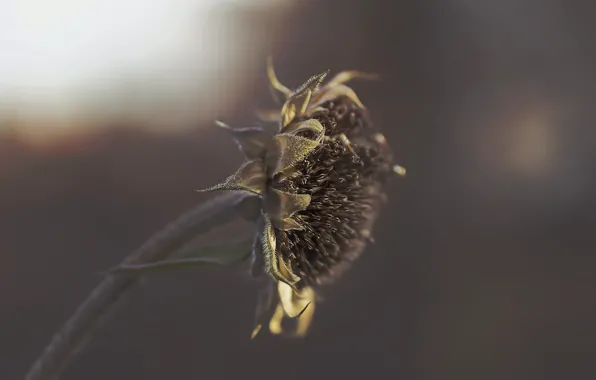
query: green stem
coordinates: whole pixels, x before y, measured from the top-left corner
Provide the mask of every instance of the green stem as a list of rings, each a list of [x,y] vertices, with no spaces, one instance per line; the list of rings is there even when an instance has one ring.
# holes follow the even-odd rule
[[[105,321],[116,305],[139,281],[140,277],[136,276],[128,276],[108,275],[91,293],[87,298],[78,308],[74,314],[54,336],[39,358],[34,363],[26,375],[25,380],[52,380],[57,378],[77,352],[81,351],[90,339],[93,332]],[[229,221],[238,215],[237,211],[245,196],[231,191],[198,206],[180,217],[160,231],[155,234],[142,246],[128,255],[121,265],[141,265],[163,260],[187,243],[199,234],[204,233],[217,226]]]

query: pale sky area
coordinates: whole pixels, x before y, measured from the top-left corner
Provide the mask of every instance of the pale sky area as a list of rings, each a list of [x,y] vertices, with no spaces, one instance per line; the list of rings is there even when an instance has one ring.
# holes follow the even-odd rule
[[[30,118],[66,118],[91,112],[99,112],[122,100],[113,100],[113,93],[122,90],[121,86],[133,86],[135,93],[159,102],[170,102],[183,96],[201,96],[195,92],[200,88],[204,91],[213,85],[216,77],[232,70],[238,70],[244,63],[237,36],[247,31],[237,29],[229,17],[221,18],[222,9],[234,7],[245,9],[252,7],[280,7],[291,0],[28,0],[0,0],[0,115],[9,113]],[[130,104],[131,112],[143,104]]]

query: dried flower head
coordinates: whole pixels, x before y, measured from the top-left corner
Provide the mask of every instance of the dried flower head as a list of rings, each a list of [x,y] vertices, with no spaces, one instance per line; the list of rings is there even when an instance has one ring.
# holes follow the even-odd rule
[[[294,91],[279,83],[269,59],[268,74],[272,87],[286,97],[281,110],[261,112],[261,120],[275,123],[273,130],[262,127],[233,129],[220,122],[219,126],[225,129],[234,137],[247,160],[237,171],[223,182],[202,191],[245,191],[259,199],[258,235],[254,241],[252,272],[257,278],[263,275],[272,280],[260,295],[257,310],[257,325],[252,336],[259,332],[265,317],[275,302],[277,306],[269,323],[269,330],[275,334],[286,332],[300,336],[307,332],[315,307],[315,287],[332,278],[363,251],[366,244],[372,240],[371,229],[385,198],[384,185],[393,174],[405,174],[403,167],[392,164],[392,155],[384,136],[373,128],[364,106],[352,89],[345,85],[350,79],[371,77],[370,75],[353,71],[343,71],[323,85],[328,72],[313,76]],[[286,318],[298,320],[290,332],[282,324]]]

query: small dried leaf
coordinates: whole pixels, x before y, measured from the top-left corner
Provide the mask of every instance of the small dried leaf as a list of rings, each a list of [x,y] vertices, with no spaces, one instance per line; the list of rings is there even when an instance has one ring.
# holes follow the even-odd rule
[[[247,191],[258,195],[262,195],[266,186],[266,171],[264,161],[260,160],[253,160],[245,163],[234,174],[229,177],[222,183],[203,190],[196,190],[199,192],[222,191]]]

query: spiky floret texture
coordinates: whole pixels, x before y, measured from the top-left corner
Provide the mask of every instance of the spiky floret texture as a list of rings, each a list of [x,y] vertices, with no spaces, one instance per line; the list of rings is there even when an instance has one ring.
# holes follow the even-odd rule
[[[385,196],[383,188],[387,180],[393,173],[391,154],[383,138],[373,127],[364,109],[347,97],[343,96],[320,105],[320,109],[308,116],[320,122],[325,129],[325,138],[321,144],[302,160],[295,164],[296,174],[291,177],[272,181],[272,187],[286,192],[310,195],[311,201],[307,208],[297,213],[294,217],[304,228],[299,230],[277,231],[278,254],[291,265],[292,270],[302,279],[300,285],[311,286],[330,278],[348,262],[357,257],[370,239],[372,225],[378,214],[380,204]],[[343,133],[351,143],[351,150],[338,138]],[[307,137],[311,132],[305,131],[303,136]],[[304,120],[304,115],[295,121]]]

